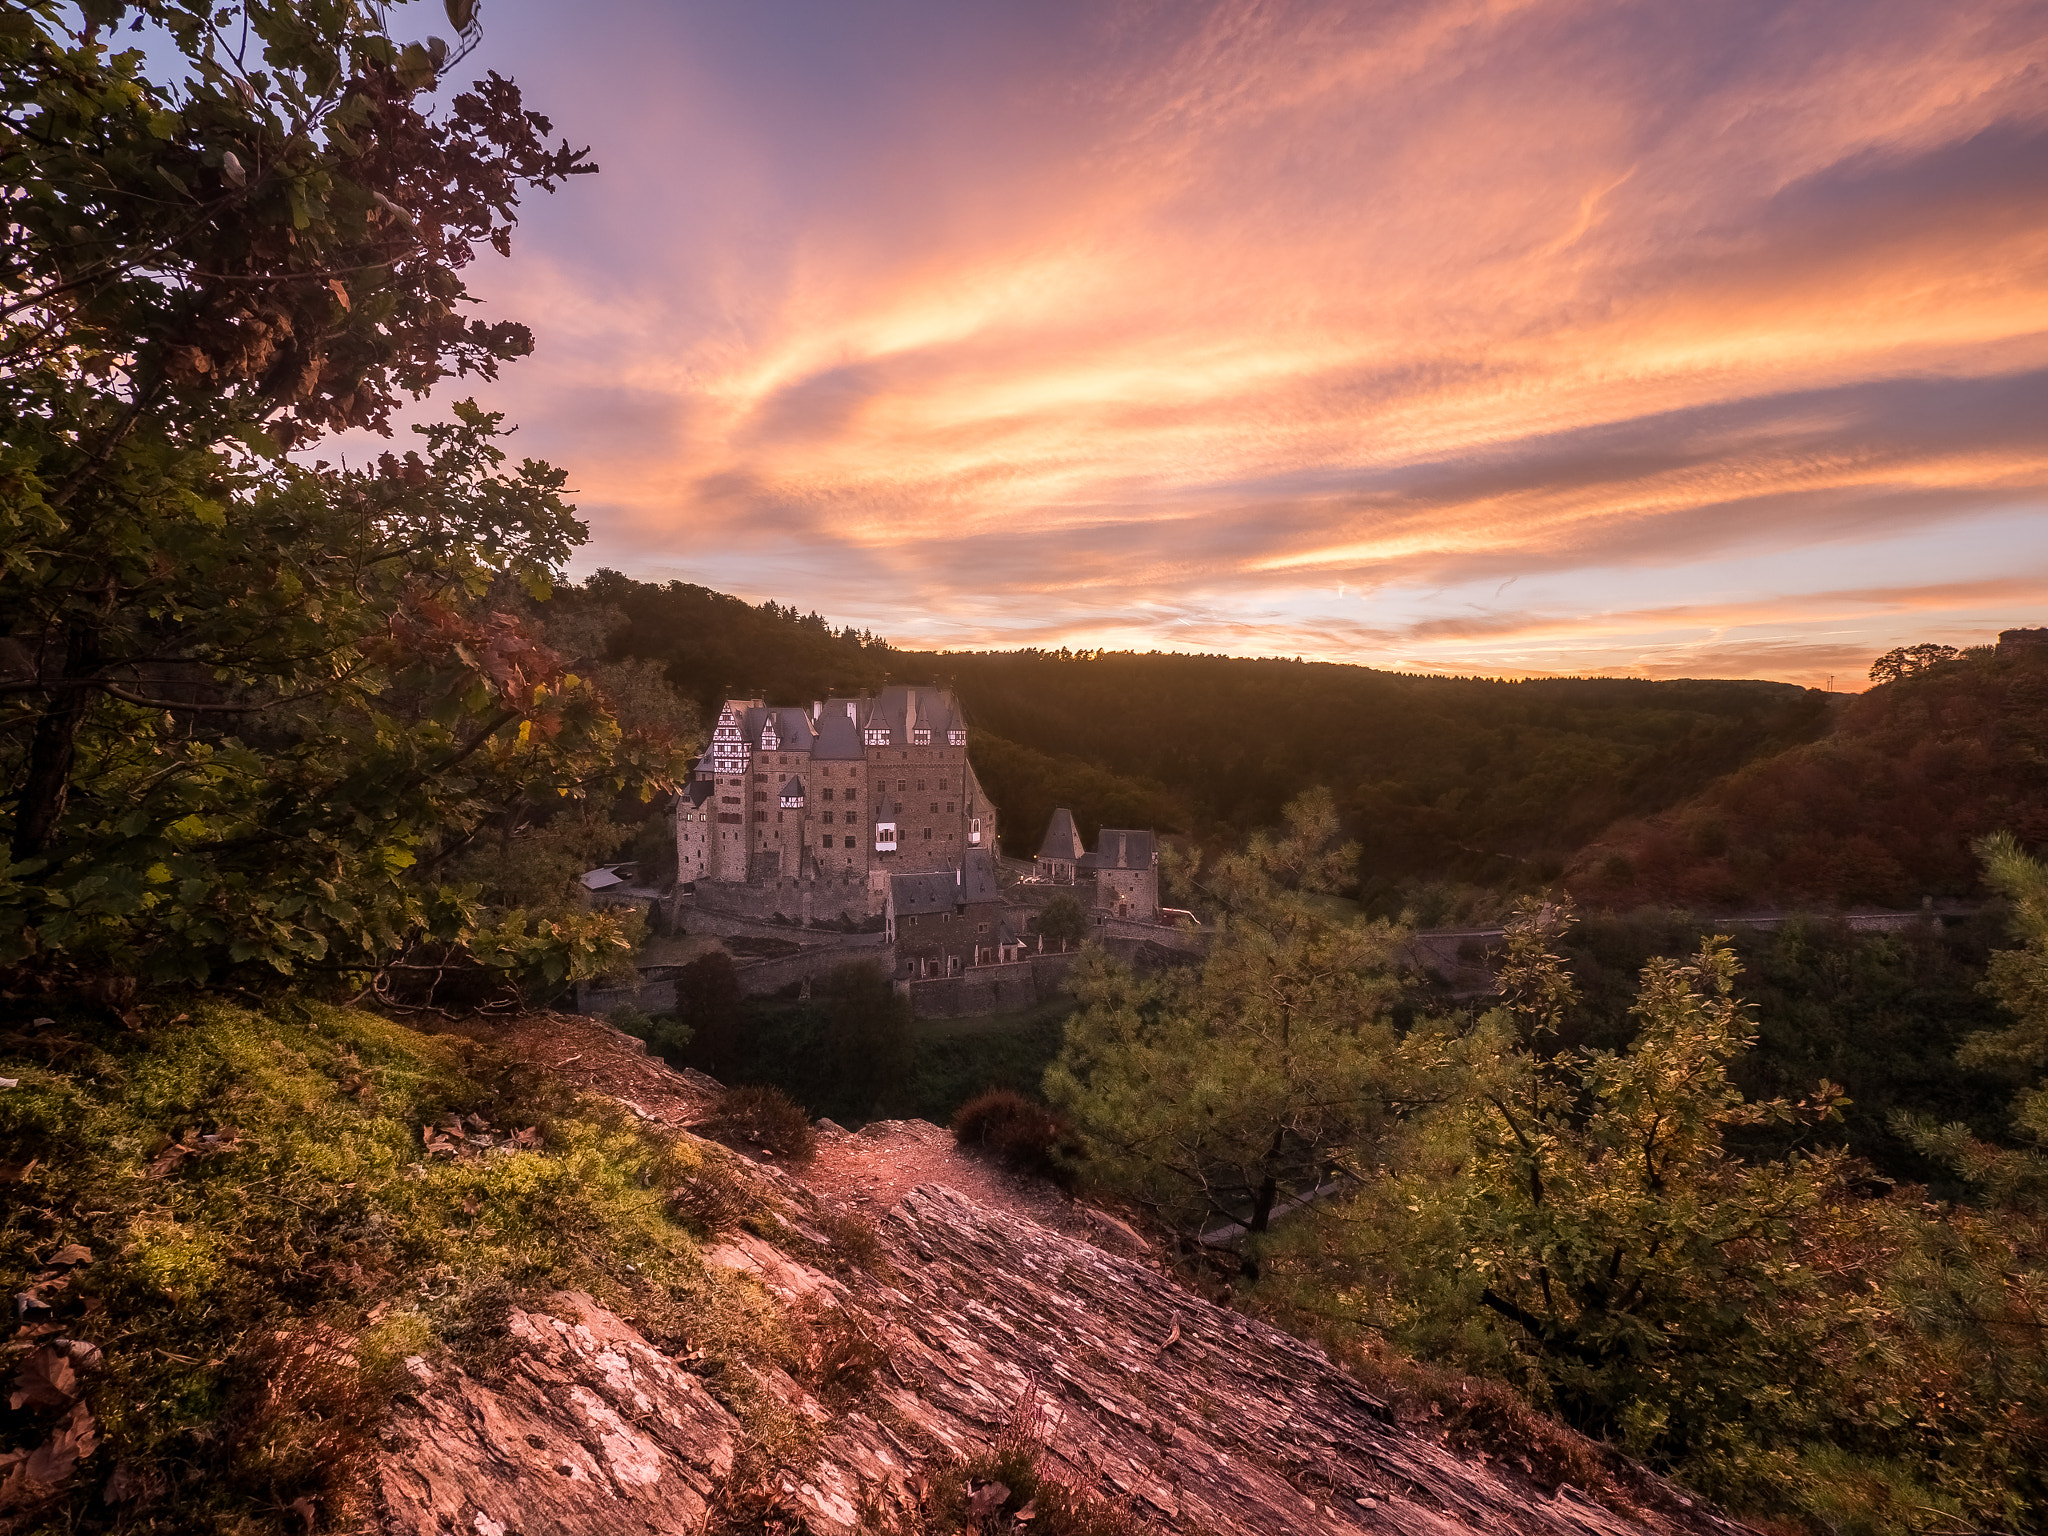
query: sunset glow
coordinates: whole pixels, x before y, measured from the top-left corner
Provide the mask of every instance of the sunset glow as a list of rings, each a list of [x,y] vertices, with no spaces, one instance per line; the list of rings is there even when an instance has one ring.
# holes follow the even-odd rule
[[[595,536],[585,564],[778,600],[921,647],[1104,646],[1292,655],[1452,672],[1763,676],[1857,688],[1872,654],[1923,638],[1967,645],[2048,617],[2048,5],[2019,3],[1642,4],[1435,0],[1404,4],[612,3],[573,8],[492,0],[475,66],[508,72],[575,143],[591,142],[604,174],[529,209],[518,259],[476,269],[489,309],[533,324],[539,351],[494,391],[527,450],[567,467]]]

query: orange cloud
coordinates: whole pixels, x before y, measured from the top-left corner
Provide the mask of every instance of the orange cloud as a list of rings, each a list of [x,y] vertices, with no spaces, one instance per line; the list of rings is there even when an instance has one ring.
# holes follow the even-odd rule
[[[2048,618],[2048,592],[2004,573],[2048,567],[2048,540],[2009,518],[1930,577],[1909,538],[2048,503],[2048,11],[2036,3],[1780,4],[1625,9],[1568,0],[1429,0],[1396,6],[1094,5],[962,16],[912,4],[867,16],[672,17],[634,49],[593,27],[609,66],[579,104],[598,116],[599,220],[641,232],[632,246],[589,239],[585,221],[548,225],[492,298],[538,323],[542,352],[507,388],[535,446],[571,469],[604,562],[790,600],[918,642],[1019,643],[1084,636],[1435,666],[1478,582],[1542,572],[1561,600],[1488,643],[1538,644],[1547,670],[1611,667],[1622,628],[1640,656],[1707,657],[1705,631],[1777,624],[1779,638],[1724,650],[1798,676],[1898,640],[1889,625]],[[1679,581],[1689,562],[1747,560],[1746,587],[1723,602],[1635,604],[1632,584]],[[1853,602],[1820,577],[1846,558],[1871,566],[1869,591],[1951,594]],[[1297,621],[1341,583],[1352,622]]]

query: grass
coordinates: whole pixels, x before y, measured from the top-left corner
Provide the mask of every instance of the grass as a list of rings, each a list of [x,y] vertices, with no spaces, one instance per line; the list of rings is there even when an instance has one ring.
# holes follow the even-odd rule
[[[718,1224],[675,1190],[717,1188],[722,1221],[747,1214],[720,1153],[659,1135],[616,1106],[581,1098],[492,1050],[455,1037],[429,1037],[363,1013],[287,1003],[266,1014],[211,1003],[145,1032],[82,1021],[0,1027],[0,1133],[0,1286],[37,1299],[8,1364],[64,1338],[92,1341],[100,1359],[78,1373],[98,1444],[64,1485],[9,1513],[27,1528],[88,1531],[146,1517],[187,1531],[247,1532],[341,1528],[365,1517],[368,1467],[405,1356],[444,1351],[487,1371],[513,1304],[574,1287],[633,1317],[660,1347],[705,1350],[708,1382],[746,1422],[776,1411],[757,1401],[747,1363],[803,1366],[807,1346],[758,1287],[700,1264],[697,1243]],[[29,1447],[59,1432],[58,1410],[31,1402],[3,1413],[4,1446]],[[100,1497],[116,1467],[135,1496],[114,1509]]]

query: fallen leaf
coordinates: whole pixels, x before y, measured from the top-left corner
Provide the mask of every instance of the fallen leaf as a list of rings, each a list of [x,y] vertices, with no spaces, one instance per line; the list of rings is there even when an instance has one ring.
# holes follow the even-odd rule
[[[1020,1524],[1030,1522],[1036,1518],[1037,1513],[1035,1499],[1028,1502],[1012,1516],[1014,1521]]]
[[[98,1446],[96,1424],[87,1406],[78,1402],[51,1439],[31,1453],[25,1465],[28,1477],[34,1482],[54,1488],[70,1477],[80,1459],[90,1455]]]
[[[93,1257],[92,1250],[80,1244],[72,1243],[62,1247],[45,1262],[51,1266],[67,1267],[92,1263]]]
[[[536,1127],[529,1127],[517,1131],[512,1138],[512,1144],[522,1149],[538,1149],[541,1145],[541,1137]]]
[[[14,1078],[0,1078],[0,1089],[11,1089],[19,1086],[19,1080]]]
[[[465,1215],[474,1216],[482,1209],[483,1201],[474,1193],[470,1193],[463,1198],[460,1208]]]
[[[14,1390],[10,1397],[10,1407],[58,1408],[75,1401],[80,1392],[75,1371],[66,1355],[47,1345],[28,1355],[14,1378]]]
[[[316,1505],[310,1497],[302,1496],[292,1502],[290,1508],[304,1520],[306,1529],[309,1533],[315,1529],[316,1521]]]
[[[0,1164],[0,1182],[24,1182],[40,1163],[40,1159],[32,1159],[24,1164]]]
[[[148,1502],[164,1491],[164,1482],[160,1473],[149,1467],[139,1467],[133,1462],[124,1461],[117,1463],[102,1492],[102,1498],[110,1505],[131,1501]]]
[[[969,1488],[969,1502],[974,1519],[984,1519],[998,1511],[1011,1496],[1012,1490],[1000,1481],[983,1484],[979,1489]]]

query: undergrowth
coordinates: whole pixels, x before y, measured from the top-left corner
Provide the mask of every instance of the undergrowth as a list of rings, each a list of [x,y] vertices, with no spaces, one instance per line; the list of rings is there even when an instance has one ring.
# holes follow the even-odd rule
[[[263,1015],[210,1003],[146,1031],[84,1022],[15,1022],[1,1038],[0,1162],[0,1280],[24,1320],[2,1362],[10,1375],[58,1376],[0,1415],[0,1446],[35,1452],[26,1460],[0,1459],[0,1500],[19,1529],[92,1531],[145,1521],[196,1532],[312,1531],[349,1527],[367,1516],[367,1473],[407,1355],[445,1351],[486,1377],[499,1359],[510,1309],[562,1289],[585,1289],[666,1348],[703,1351],[705,1380],[746,1423],[774,1415],[753,1389],[752,1363],[801,1367],[811,1347],[756,1287],[702,1267],[695,1236],[748,1215],[704,1149],[667,1139],[611,1104],[579,1097],[520,1062],[463,1038],[427,1036],[363,1013],[290,1003]]]

